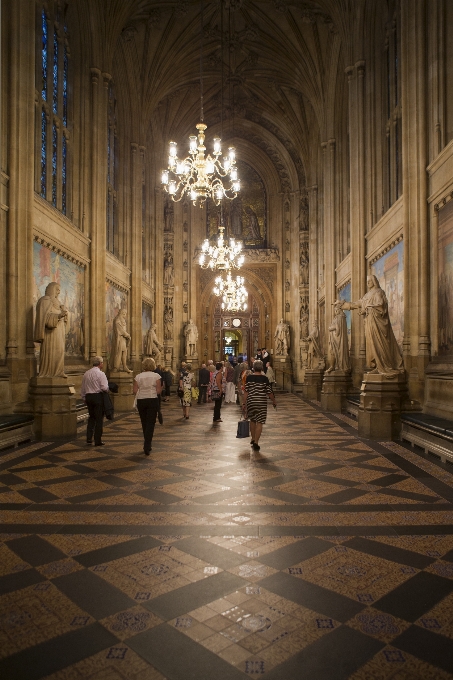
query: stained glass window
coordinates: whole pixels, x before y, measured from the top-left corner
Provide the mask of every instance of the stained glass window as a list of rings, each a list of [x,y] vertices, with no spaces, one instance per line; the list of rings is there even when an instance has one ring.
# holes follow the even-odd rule
[[[67,211],[67,191],[66,187],[67,171],[67,144],[66,137],[67,136],[63,135],[62,142],[62,211],[65,215]]]
[[[58,40],[56,30],[54,31],[53,50],[53,113],[56,114],[58,113],[58,57]]]
[[[64,48],[63,71],[63,122],[64,126],[67,126],[67,106],[68,84],[68,57],[66,44]]]
[[[46,101],[47,99],[47,75],[48,53],[48,41],[47,20],[46,15],[44,9],[42,12],[42,39],[41,52],[42,74],[42,88],[41,86],[42,93],[41,95],[43,100]]]
[[[56,124],[54,123],[52,127],[52,203],[55,207],[57,204],[57,165],[58,143],[58,133]]]
[[[44,110],[42,110],[41,115],[41,164],[40,195],[44,198],[46,198],[46,191],[47,169],[47,125],[46,114]]]

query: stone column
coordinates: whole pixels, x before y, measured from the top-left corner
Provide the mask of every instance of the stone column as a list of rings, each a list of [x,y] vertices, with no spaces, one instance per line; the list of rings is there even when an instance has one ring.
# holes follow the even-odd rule
[[[131,297],[129,311],[129,319],[131,339],[130,358],[133,372],[140,372],[140,362],[142,351],[142,235],[142,176],[138,143],[131,143],[131,257]]]
[[[108,122],[107,111],[108,91],[110,76],[95,68],[91,68],[91,189],[89,234],[91,239],[91,252],[89,301],[90,305],[89,347],[90,358],[100,354],[105,356],[107,350],[105,341],[106,333],[105,294],[106,266],[106,227],[107,157],[107,126]]]
[[[427,167],[427,103],[426,94],[428,90],[426,63],[426,0],[401,0],[401,47],[402,153],[404,211],[403,215],[405,270],[405,340],[404,344],[405,366],[409,373],[409,393],[412,400],[423,401],[424,389],[424,373],[430,354],[429,293],[429,223],[427,211],[428,184]]]
[[[3,166],[8,168],[9,180],[3,175],[8,190],[7,195],[8,210],[6,218],[7,231],[6,246],[7,270],[5,298],[6,304],[6,364],[11,375],[12,403],[25,402],[27,398],[29,377],[35,373],[32,306],[33,300],[32,273],[33,241],[34,169],[34,153],[35,105],[34,100],[35,80],[35,4],[32,0],[9,3],[10,21],[8,40],[7,64],[3,71],[9,94],[7,104],[9,127],[6,142],[6,156],[3,160]]]
[[[349,113],[350,179],[351,253],[351,297],[353,301],[361,298],[366,293],[366,270],[365,213],[365,144],[364,121],[365,106],[364,93],[365,61],[360,61],[346,69],[349,87]],[[364,325],[355,314],[352,321],[351,339],[351,354],[353,383],[356,388],[360,386],[365,363],[365,344]]]
[[[308,188],[309,194],[309,301],[309,326],[310,328],[313,320],[318,320],[317,312],[318,308],[318,233],[319,229],[318,224],[318,188],[316,184]]]

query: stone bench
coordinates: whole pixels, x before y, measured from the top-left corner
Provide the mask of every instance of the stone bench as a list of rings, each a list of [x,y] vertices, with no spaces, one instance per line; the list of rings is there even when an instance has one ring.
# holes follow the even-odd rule
[[[348,395],[346,401],[346,412],[351,414],[356,418],[358,418],[359,407],[360,403],[360,394]]]
[[[413,413],[401,413],[401,419],[402,427],[400,436],[401,440],[409,441],[412,446],[417,445],[424,449],[425,453],[431,453],[445,462],[453,463],[453,421],[423,413],[417,412]]]
[[[2,449],[29,441],[34,438],[33,431],[34,416],[26,414],[6,414],[4,415],[0,415],[0,449]]]

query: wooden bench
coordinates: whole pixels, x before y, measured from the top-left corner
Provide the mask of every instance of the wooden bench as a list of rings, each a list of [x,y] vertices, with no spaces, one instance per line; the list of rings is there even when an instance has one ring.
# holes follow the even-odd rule
[[[417,445],[424,449],[425,453],[429,453],[435,456],[444,462],[448,462],[453,464],[453,420],[449,420],[435,416],[418,412],[412,413],[401,413],[401,419],[402,425],[400,438],[411,443],[412,446]]]
[[[0,415],[0,449],[2,449],[29,441],[34,438],[33,431],[33,423],[34,419],[33,415],[23,414],[8,414],[6,415]]]

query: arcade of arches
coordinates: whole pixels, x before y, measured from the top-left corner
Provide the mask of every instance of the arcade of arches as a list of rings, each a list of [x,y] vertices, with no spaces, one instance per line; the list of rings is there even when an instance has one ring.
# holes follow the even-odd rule
[[[2,606],[12,612],[2,633],[9,646],[0,660],[1,677],[205,679],[260,675],[266,678],[391,678],[399,662],[406,678],[453,678],[452,634],[453,355],[453,2],[447,0],[158,0],[1,0],[0,203],[0,289],[4,306],[0,326],[0,496],[5,514],[0,546]],[[181,362],[190,359],[196,375],[202,363],[266,347],[274,359],[279,407],[263,428],[262,456],[237,449],[235,430],[240,411],[230,402],[217,429],[207,428],[209,405],[192,408],[190,420],[179,424],[180,409],[173,394],[156,437],[156,455],[144,463],[139,419],[133,411],[132,376],[119,374],[115,422],[104,430],[107,445],[98,457],[86,450],[79,394],[83,375],[97,355],[112,373],[112,322],[124,308],[129,335],[127,362],[134,375],[140,372],[149,330],[155,326],[162,364],[177,375]],[[351,372],[329,402],[321,390],[335,300],[355,303],[365,295],[368,276],[374,274],[387,297],[390,322],[404,362],[404,372],[365,400],[366,342],[363,318],[356,310],[346,311]],[[200,116],[200,60],[207,150],[216,136],[235,148],[242,191],[232,202],[194,206],[188,197],[173,203],[160,182],[171,139],[183,155]],[[215,273],[198,265],[201,243],[215,238],[221,220],[228,235],[243,241],[247,311],[224,313],[213,291]],[[50,282],[57,282],[67,314],[64,378],[39,384],[39,345],[33,341],[36,304]],[[276,357],[275,332],[281,320],[289,327],[288,356]],[[188,358],[184,330],[191,321],[198,330],[195,353]],[[308,337],[317,325],[321,352],[315,367]],[[34,441],[3,450],[3,444],[17,445],[20,427]],[[39,609],[54,612],[54,623],[40,624]],[[167,651],[178,644],[189,671]],[[398,441],[402,413],[408,441]],[[341,578],[328,580],[336,562]],[[62,657],[51,646],[58,634]],[[120,662],[131,658],[130,675]],[[73,418],[71,443],[66,425]]]

